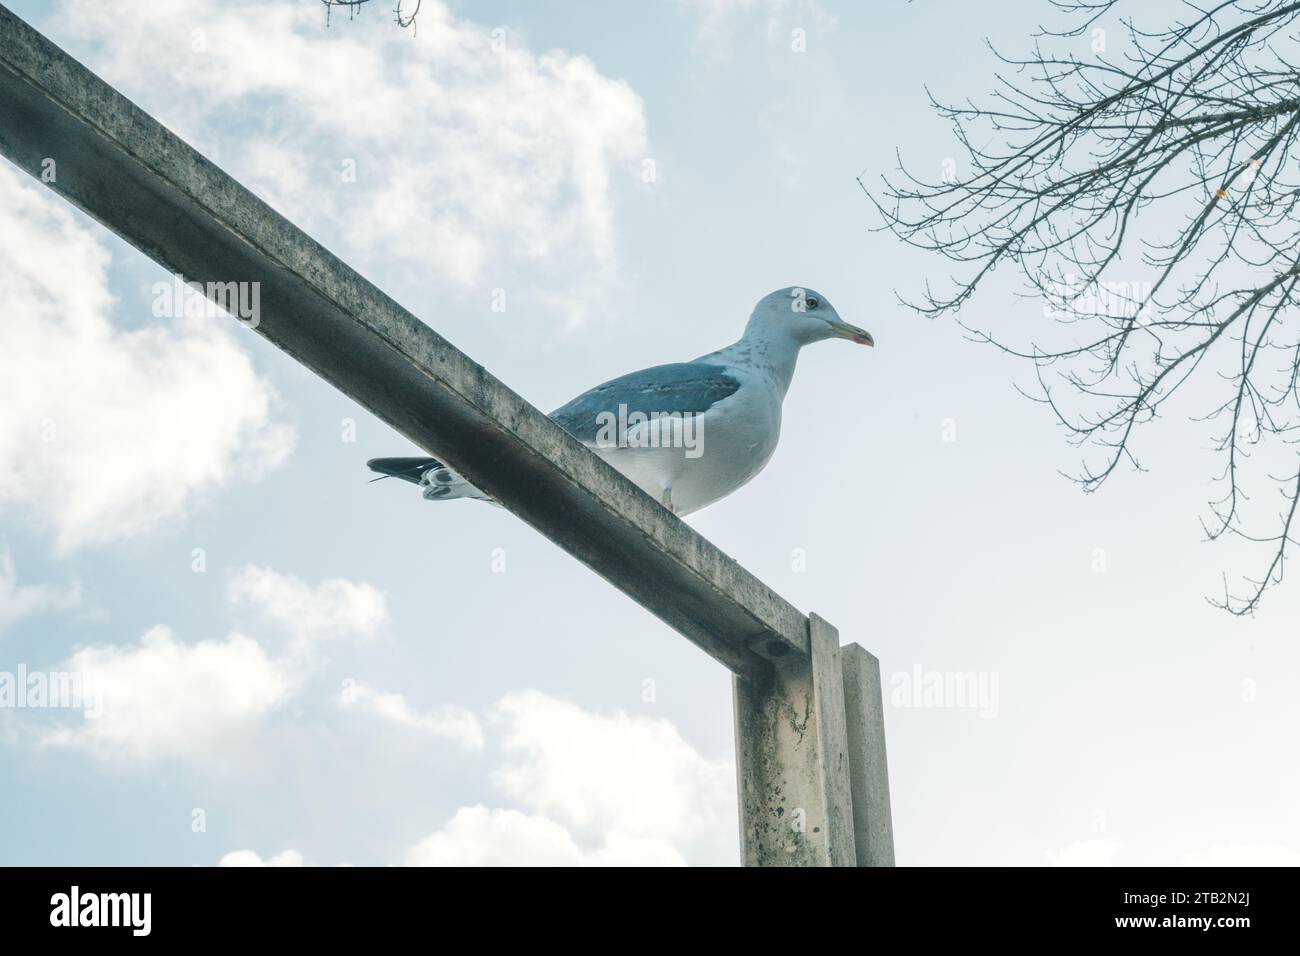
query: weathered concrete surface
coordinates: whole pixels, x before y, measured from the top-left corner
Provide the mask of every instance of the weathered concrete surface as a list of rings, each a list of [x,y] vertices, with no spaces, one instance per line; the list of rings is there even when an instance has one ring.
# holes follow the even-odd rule
[[[261,321],[257,331],[426,450],[448,463],[515,513],[734,671],[750,680],[764,677],[774,660],[807,655],[807,617],[579,444],[544,415],[104,82],[0,6],[0,153],[38,178],[44,157],[57,160],[57,181],[50,187],[168,269],[196,282],[260,282]]]
[[[878,659],[858,644],[848,644],[841,649],[854,825],[858,866],[895,866],[883,712],[883,692]]]
[[[815,614],[810,616],[810,654],[778,667],[768,683],[733,680],[742,861],[748,866],[854,866],[856,856],[843,681],[838,633]]]

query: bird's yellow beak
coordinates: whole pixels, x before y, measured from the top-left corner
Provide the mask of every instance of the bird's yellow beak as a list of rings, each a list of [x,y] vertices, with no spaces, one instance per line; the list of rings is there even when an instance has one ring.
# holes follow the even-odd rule
[[[846,339],[861,345],[874,346],[874,340],[871,334],[863,329],[836,319],[829,322],[832,332],[834,336]]]

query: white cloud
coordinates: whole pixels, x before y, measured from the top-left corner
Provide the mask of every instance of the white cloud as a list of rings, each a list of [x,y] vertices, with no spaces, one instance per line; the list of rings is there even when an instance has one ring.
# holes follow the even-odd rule
[[[1235,867],[1268,866],[1291,867],[1300,866],[1300,852],[1281,844],[1233,842],[1216,844],[1185,852],[1181,865],[1192,867]],[[1116,866],[1115,858],[1124,845],[1114,839],[1098,839],[1077,842],[1054,854],[1048,853],[1049,862],[1055,866]]]
[[[250,850],[233,851],[224,855],[218,862],[218,867],[301,867],[305,865],[303,855],[298,851],[290,849],[264,860],[255,852]]]
[[[411,866],[581,866],[600,865],[649,866],[680,866],[686,863],[675,850],[662,842],[615,833],[607,834],[603,846],[595,850],[582,850],[565,827],[549,819],[512,810],[475,807],[462,807],[442,829],[421,841],[406,854],[405,864]]]
[[[84,749],[100,759],[142,761],[162,756],[199,757],[232,734],[257,722],[295,693],[295,681],[287,667],[269,657],[256,641],[238,634],[188,645],[180,643],[168,628],[160,626],[149,630],[137,645],[124,648],[103,646],[80,649],[56,669],[82,675],[98,713],[46,735],[44,744]]]
[[[109,321],[115,307],[108,285],[109,254],[90,229],[79,224],[62,201],[25,182],[11,167],[0,165],[0,299],[6,306],[0,333],[0,509],[22,508],[53,529],[58,552],[135,535],[183,515],[196,499],[239,477],[253,479],[282,461],[292,446],[292,430],[271,420],[276,393],[255,371],[229,320],[177,319],[125,331]]]
[[[63,609],[77,606],[80,602],[80,590],[74,586],[63,588],[50,585],[19,585],[11,552],[6,544],[0,544],[0,633],[22,618],[42,610]]]
[[[605,716],[533,690],[508,695],[496,707],[505,727],[503,743],[508,762],[494,773],[493,781],[506,794],[525,807],[587,832],[617,832],[685,846],[702,833],[724,829],[734,833],[734,771],[730,762],[702,758],[670,721],[616,712]]]
[[[1050,865],[1061,867],[1107,867],[1116,865],[1114,859],[1120,848],[1120,843],[1112,839],[1097,839],[1076,842],[1055,853],[1047,853]]]
[[[1300,853],[1291,848],[1276,844],[1256,843],[1229,843],[1213,845],[1202,851],[1194,851],[1186,854],[1184,864],[1193,867],[1300,867]]]
[[[293,651],[303,654],[322,642],[338,640],[373,640],[389,619],[385,594],[371,584],[330,577],[313,586],[295,576],[256,566],[245,566],[234,572],[228,582],[228,599],[233,606],[247,608],[266,621],[281,628],[291,635]]]
[[[484,745],[484,734],[480,723],[473,713],[464,708],[447,704],[430,713],[421,714],[410,705],[402,694],[380,692],[364,684],[353,682],[346,685],[341,696],[343,706],[366,712],[385,720],[437,737],[443,737],[456,741],[465,749],[480,750]]]
[[[462,807],[443,828],[419,842],[406,854],[407,865],[676,866],[699,854],[701,839],[724,833],[727,846],[734,846],[734,771],[728,762],[707,760],[691,747],[669,721],[621,713],[599,714],[532,690],[509,694],[494,708],[506,762],[492,774],[493,783],[521,809]]]
[[[596,714],[533,690],[505,696],[496,708],[497,725],[503,728],[503,764],[492,778],[518,807],[462,806],[442,827],[412,845],[398,862],[414,866],[683,866],[691,858],[730,862],[735,850],[734,777],[730,763],[703,759],[668,721],[621,714]],[[362,686],[349,687],[350,703],[401,724],[446,733],[449,726],[415,712],[399,694],[380,694]],[[302,855],[289,850],[265,861],[254,851],[243,850],[223,856],[221,865],[300,865]],[[471,714],[461,711],[462,724],[454,732],[481,746],[481,730]],[[717,836],[728,849],[719,853],[707,844]]]
[[[269,644],[234,632],[223,640],[181,644],[167,627],[155,627],[137,645],[126,647],[99,646],[80,650],[53,670],[84,675],[92,707],[102,714],[44,735],[46,745],[77,747],[106,760],[146,761],[166,756],[202,760],[212,743],[253,725],[287,701],[300,698],[307,682],[325,663],[319,651],[323,642],[342,639],[369,640],[389,621],[384,593],[367,583],[332,577],[312,586],[298,577],[249,565],[230,575],[227,596],[231,606],[250,610],[261,625],[271,624],[290,634],[289,646],[278,653],[268,652]],[[450,739],[469,751],[484,747],[483,727],[471,711],[449,704],[425,713],[416,712],[401,694],[380,692],[351,682],[343,695],[344,704],[431,736]],[[4,576],[0,572],[0,593],[3,597]]]
[[[84,674],[102,715],[46,735],[45,744],[78,747],[105,759],[148,760],[161,757],[201,758],[212,743],[253,724],[299,693],[311,672],[322,663],[317,651],[322,642],[344,639],[370,640],[388,620],[385,594],[368,583],[330,577],[313,586],[295,576],[247,565],[230,576],[227,595],[231,607],[251,610],[259,623],[274,625],[290,635],[289,647],[279,655],[268,653],[265,643],[234,632],[222,640],[183,644],[164,626],[146,632],[139,645],[124,647],[100,646],[80,650],[55,669]],[[454,709],[423,717],[405,713],[384,695],[374,695],[370,707],[390,719],[410,718],[418,727],[458,740],[464,746],[482,745],[482,735],[472,714]]]
[[[642,101],[626,83],[604,76],[587,57],[556,50],[536,55],[489,27],[459,18],[438,0],[424,0],[415,38],[385,16],[337,17],[328,30],[319,4],[232,0],[216,5],[198,0],[123,0],[107,6],[96,0],[64,0],[56,23],[83,42],[71,48],[97,70],[310,230],[347,224],[335,234],[345,255],[376,263],[398,260],[453,286],[479,283],[490,269],[495,280],[513,265],[545,262],[544,273],[576,288],[611,269],[615,258],[613,181],[623,167],[629,180],[647,148]],[[344,181],[345,161],[356,160],[356,181]]]
[[[401,865],[441,867],[464,866],[685,866],[685,862],[677,851],[662,842],[613,833],[607,835],[601,847],[584,851],[563,826],[544,818],[515,811],[474,806],[460,808],[443,828],[425,838],[405,852]],[[225,854],[217,864],[221,867],[301,867],[307,865],[301,852],[289,849],[265,859],[253,850],[244,849]]]

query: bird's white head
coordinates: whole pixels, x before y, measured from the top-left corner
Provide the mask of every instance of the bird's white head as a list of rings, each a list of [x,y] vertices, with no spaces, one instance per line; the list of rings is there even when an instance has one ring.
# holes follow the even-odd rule
[[[746,327],[746,338],[755,335],[765,338],[779,337],[792,339],[799,347],[830,338],[842,338],[859,344],[874,346],[873,337],[867,331],[843,321],[835,309],[823,295],[808,287],[794,286],[772,292],[758,302]]]

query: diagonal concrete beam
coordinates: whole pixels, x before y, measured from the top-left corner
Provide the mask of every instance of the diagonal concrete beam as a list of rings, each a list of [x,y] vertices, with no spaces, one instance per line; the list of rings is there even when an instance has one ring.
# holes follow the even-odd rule
[[[743,678],[767,677],[774,661],[808,653],[808,619],[708,541],[677,519],[455,347],[62,50],[0,5],[0,153],[38,179],[46,157],[58,162],[53,190],[175,274],[197,282],[260,282],[261,316],[258,332],[430,453],[448,462],[508,508]]]

